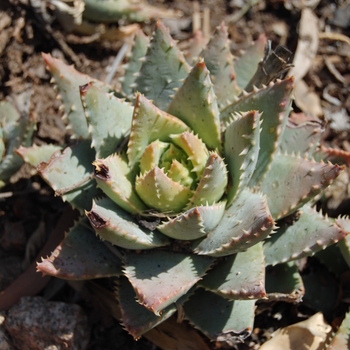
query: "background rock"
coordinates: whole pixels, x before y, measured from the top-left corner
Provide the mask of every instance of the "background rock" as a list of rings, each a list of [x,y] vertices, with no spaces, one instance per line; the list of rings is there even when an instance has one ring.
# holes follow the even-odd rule
[[[10,309],[4,323],[5,328],[12,338],[15,346],[19,349],[35,350],[50,349],[55,349],[59,350],[63,349],[80,350],[86,349],[90,338],[90,328],[88,324],[87,318],[80,306],[73,304],[68,304],[61,302],[49,302],[41,297],[23,297],[18,304]]]

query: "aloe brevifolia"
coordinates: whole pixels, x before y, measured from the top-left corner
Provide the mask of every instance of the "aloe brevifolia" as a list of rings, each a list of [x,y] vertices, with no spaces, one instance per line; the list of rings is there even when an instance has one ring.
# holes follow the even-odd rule
[[[76,144],[54,153],[48,162],[39,164],[38,171],[61,197],[86,214],[67,234],[64,240],[51,256],[38,264],[38,271],[62,278],[80,280],[112,276],[116,281],[116,298],[121,308],[123,325],[136,339],[181,309],[186,319],[212,339],[230,341],[246,337],[252,331],[256,299],[298,300],[303,289],[302,281],[292,260],[311,255],[344,238],[347,233],[341,220],[331,221],[312,208],[312,200],[337,177],[343,167],[312,159],[323,130],[321,123],[297,114],[288,117],[291,109],[292,77],[259,86],[258,81],[248,92],[244,90],[264,63],[265,37],[261,36],[238,60],[231,55],[226,27],[222,24],[204,48],[196,40],[191,49],[190,63],[197,54],[196,63],[191,67],[162,24],[158,22],[151,40],[139,33],[123,78],[122,91],[116,92],[109,86],[79,72],[46,54],[44,58],[58,88]],[[276,266],[265,274],[266,266]]]

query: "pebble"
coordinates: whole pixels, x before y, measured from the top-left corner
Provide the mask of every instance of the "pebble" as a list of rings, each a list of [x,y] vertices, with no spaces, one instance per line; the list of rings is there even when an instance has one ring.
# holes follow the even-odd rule
[[[65,349],[78,350],[84,350],[87,348],[90,336],[90,327],[86,316],[80,306],[75,304],[69,304],[62,302],[46,301],[43,297],[22,297],[19,303],[11,308],[8,312],[4,323],[4,327],[10,336],[14,344],[17,349],[35,350],[61,350]]]
[[[7,333],[3,327],[3,325],[5,318],[5,312],[1,311],[0,314],[0,350],[15,350],[15,349],[9,338]]]

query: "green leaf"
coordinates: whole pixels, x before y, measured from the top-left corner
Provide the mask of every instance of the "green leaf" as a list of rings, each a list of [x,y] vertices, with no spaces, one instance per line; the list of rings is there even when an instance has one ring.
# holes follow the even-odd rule
[[[169,144],[156,140],[149,144],[146,148],[140,160],[140,173],[143,174],[146,172],[150,171],[151,169],[155,167],[159,164],[161,157],[164,152],[169,146]]]
[[[190,126],[193,131],[198,135],[209,148],[221,150],[221,136],[219,112],[215,95],[210,78],[209,72],[205,65],[203,59],[200,59],[177,92],[169,107],[168,112],[177,117],[185,123]]]
[[[261,34],[255,42],[244,51],[242,55],[235,60],[233,64],[236,75],[237,84],[239,88],[243,89],[247,86],[251,79],[254,75],[257,69],[259,62],[263,59],[264,55],[265,48],[267,41],[265,34]]]
[[[120,208],[113,202],[110,199],[106,198],[105,199],[94,201],[91,211],[85,213],[89,219],[91,224],[101,239],[126,249],[150,249],[163,246],[169,243],[168,239],[157,231],[151,231],[139,225],[133,217]]]
[[[245,94],[236,102],[224,109],[221,114],[221,120],[224,124],[229,122],[232,114],[255,110],[263,113],[261,117],[262,123],[262,130],[260,136],[260,147],[259,156],[255,171],[251,180],[251,186],[257,185],[262,179],[272,159],[278,144],[278,138],[282,133],[289,113],[290,101],[290,96],[293,86],[294,78],[289,78],[283,81],[279,81],[272,83],[267,87]]]
[[[149,39],[140,28],[136,32],[134,42],[131,53],[129,56],[128,64],[124,65],[125,71],[124,76],[119,79],[122,83],[122,90],[127,97],[131,99],[135,90],[136,75],[140,70],[142,66],[142,62],[140,59],[146,55],[147,49],[149,43]]]
[[[204,49],[207,43],[207,38],[205,37],[200,29],[197,29],[189,41],[189,46],[186,50],[184,54],[187,61],[190,65],[195,65],[199,58],[201,53]]]
[[[73,138],[78,138],[89,139],[90,137],[86,120],[80,97],[79,86],[92,82],[98,87],[103,88],[104,91],[109,91],[110,89],[106,84],[91,77],[75,70],[73,66],[69,66],[63,63],[63,61],[58,59],[53,58],[50,54],[42,54],[48,70],[52,76],[51,82],[55,82],[57,85],[59,94],[58,97],[61,98],[64,105],[65,115],[69,121],[70,127],[73,131]]]
[[[172,252],[156,250],[146,251],[140,254],[134,253],[127,254],[124,272],[136,291],[139,303],[159,316],[163,309],[175,302],[200,280],[212,263],[211,258]]]
[[[179,215],[174,218],[167,221],[158,226],[157,229],[167,236],[175,239],[184,240],[192,240],[203,237],[211,230],[216,227],[223,215],[226,202],[224,201],[212,205],[200,206],[190,209],[184,213]]]
[[[52,144],[48,144],[46,145],[42,145],[40,146],[34,145],[30,147],[26,147],[20,146],[16,151],[17,154],[27,163],[28,163],[34,167],[38,166],[40,162],[48,162],[48,161],[53,154],[54,153],[62,149],[62,148],[63,147]]]
[[[251,111],[242,114],[230,123],[225,132],[225,144],[224,142],[225,157],[230,175],[231,179],[231,186],[228,193],[228,204],[229,206],[238,190],[245,188],[248,184],[254,172],[258,158],[260,145],[260,122],[259,124],[260,114],[256,111]]]
[[[284,223],[280,222],[280,227],[272,237],[264,242],[264,252],[267,265],[274,265],[312,255],[318,251],[324,249],[328,246],[337,242],[348,234],[341,227],[336,224],[329,221],[328,218],[324,217],[314,209],[305,204],[299,211],[292,226],[288,221]]]
[[[317,161],[329,161],[334,164],[344,164],[348,166],[349,168],[350,164],[350,152],[345,151],[340,149],[330,148],[329,148],[322,145],[313,153],[313,158]]]
[[[200,205],[213,204],[221,199],[227,187],[227,183],[228,183],[226,166],[222,158],[218,154],[214,152],[210,152],[206,165],[200,180],[194,193],[192,197],[187,205],[187,208]]]
[[[130,167],[132,167],[139,161],[147,146],[152,142],[156,140],[166,142],[170,142],[171,140],[169,135],[182,133],[190,128],[177,118],[164,112],[151,103],[146,97],[138,93],[136,97],[135,105],[130,136],[127,153]]]
[[[210,72],[212,81],[214,85],[214,90],[217,97],[219,109],[221,109],[231,103],[234,97],[238,95],[239,91],[236,80],[235,72],[233,66],[233,57],[230,50],[230,42],[229,42],[227,29],[223,21],[215,32],[208,44],[201,54],[204,59],[206,66]]]
[[[35,118],[26,111],[21,115],[19,111],[15,108],[13,104],[7,101],[0,102],[0,126],[2,130],[3,138],[3,143],[6,149],[4,158],[0,158],[0,182],[4,181],[4,182],[8,181],[13,174],[20,168],[23,163],[22,158],[16,153],[16,149],[22,145],[25,146],[30,146],[32,143],[32,137],[37,124]]]
[[[86,140],[78,143],[74,146],[65,148],[63,151],[58,151],[53,154],[47,163],[41,162],[37,168],[39,173],[50,185],[56,193],[62,195],[62,199],[69,202],[73,207],[82,211],[91,206],[93,198],[97,196],[99,192],[96,188],[96,183],[91,177],[93,169],[92,163],[95,158],[95,151],[90,148],[90,141]]]
[[[132,169],[128,166],[125,154],[115,154],[103,159],[98,159],[93,162],[95,168],[94,175],[98,186],[105,194],[122,208],[130,213],[138,213],[146,209],[146,207],[140,199],[134,189],[134,185],[137,169]]]
[[[340,218],[336,220],[336,224],[345,230],[348,234],[344,239],[339,242],[338,246],[345,260],[349,267],[350,267],[350,235],[349,237],[350,229],[350,219],[348,218]]]
[[[88,129],[92,139],[91,146],[95,148],[96,152],[96,157],[103,158],[108,156],[116,151],[117,147],[131,128],[133,109],[130,104],[116,97],[112,93],[109,94],[96,87],[91,83],[79,87],[80,89],[81,98],[87,122],[88,122]]]
[[[199,242],[195,242],[194,247],[194,253],[213,256],[225,256],[233,254],[246,249],[265,239],[272,230],[274,222],[269,212],[265,198],[260,193],[253,193],[248,189],[243,189],[228,209],[227,209],[219,223],[208,235],[208,236]]]
[[[266,269],[266,278],[265,282],[266,292],[269,300],[274,300],[288,302],[297,303],[301,302],[305,292],[304,284],[298,270],[297,266],[292,261],[287,263],[282,263],[275,266],[268,266]]]
[[[147,206],[161,212],[172,212],[176,213],[181,211],[186,205],[192,195],[191,189],[182,185],[179,183],[174,181],[167,176],[161,168],[155,166],[153,169],[143,175],[137,177],[135,183],[135,190],[140,197]]]
[[[198,329],[208,336],[212,341],[226,341],[230,344],[242,341],[251,334],[253,327],[254,320],[255,300],[240,300],[230,301],[215,294],[200,288],[194,294],[184,305],[185,317]]]
[[[181,80],[186,78],[190,70],[189,66],[182,54],[178,49],[175,42],[170,36],[167,30],[161,21],[158,21],[146,55],[139,76],[136,81],[136,86],[138,91],[143,94],[162,110],[167,110],[169,104],[174,94],[174,89],[179,88],[182,84]]]
[[[292,153],[306,155],[310,158],[320,139],[324,129],[320,121],[310,118],[305,116],[305,120],[301,119],[304,115],[300,116],[292,113],[287,122],[286,127],[279,141],[279,151],[282,153]]]
[[[64,239],[56,249],[52,252],[51,256],[37,265],[37,269],[45,275],[49,275],[64,279],[73,280],[81,280],[98,278],[115,276],[119,276],[123,273],[120,259],[115,256],[106,246],[103,242],[99,240],[88,225],[87,219],[83,219],[78,222],[66,235]]]
[[[322,163],[318,163],[312,160],[303,159],[297,156],[280,154],[276,154],[264,179],[259,190],[266,194],[269,207],[272,215],[275,220],[288,215],[296,210],[315,196],[332,183],[342,170],[342,167],[335,165]]]
[[[121,278],[116,289],[120,306],[122,313],[122,324],[127,331],[137,340],[142,335],[167,319],[177,311],[176,305],[172,304],[165,308],[160,315],[156,315],[135,301],[136,295],[131,285],[126,278]]]
[[[259,243],[245,250],[234,255],[231,255],[220,261],[208,273],[200,283],[201,286],[210,291],[218,294],[226,298],[239,300],[250,299],[257,299],[266,298],[265,287],[265,261],[263,253],[262,244]]]
[[[186,131],[180,134],[173,134],[170,136],[173,143],[180,147],[187,155],[193,166],[193,168],[191,171],[196,173],[198,180],[202,175],[209,157],[209,153],[205,145],[199,137],[191,132]]]

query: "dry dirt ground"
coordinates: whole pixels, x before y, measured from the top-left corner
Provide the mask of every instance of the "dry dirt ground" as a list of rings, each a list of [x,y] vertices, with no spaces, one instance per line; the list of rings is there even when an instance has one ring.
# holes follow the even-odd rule
[[[237,55],[264,31],[274,47],[279,44],[285,45],[294,53],[298,45],[302,9],[308,5],[317,17],[318,33],[333,33],[319,38],[318,49],[304,78],[309,92],[315,93],[314,99],[294,106],[297,111],[310,108],[328,123],[323,142],[350,151],[349,135],[350,125],[350,97],[349,93],[350,79],[350,1],[304,0],[203,0],[196,5],[191,0],[167,1],[155,0],[148,3],[182,11],[184,16],[174,21],[166,21],[173,35],[184,47],[192,32],[192,17],[194,9],[199,8],[200,13],[209,8],[211,32],[223,19],[228,24],[232,51]],[[70,64],[74,63],[77,69],[101,80],[105,79],[122,43],[81,36],[68,32],[55,19],[49,1],[11,0],[2,0],[0,4],[0,101],[8,96],[16,98],[26,91],[32,91],[30,111],[39,122],[33,142],[39,145],[44,143],[69,144],[69,135],[61,118],[62,114],[42,58],[41,52],[51,53],[54,57],[58,57]],[[0,290],[5,289],[29,266],[45,241],[47,233],[53,229],[65,206],[30,167],[24,167],[0,193],[0,248],[7,260],[0,268]],[[253,349],[266,340],[275,329],[300,321],[318,310],[324,311],[328,322],[334,327],[339,325],[347,308],[350,278],[346,268],[340,278],[334,275],[315,259],[310,259],[304,271],[315,269],[328,277],[324,287],[336,295],[332,306],[328,303],[316,305],[305,303],[297,305],[285,303],[262,304],[258,306],[255,328],[251,337],[242,344],[236,346],[240,349]],[[92,327],[89,349],[151,349],[156,347],[143,338],[136,343],[127,335],[113,318],[85,299],[67,284],[52,280],[40,294],[50,300],[73,302],[80,304],[89,316]],[[328,210],[333,214],[350,214],[347,189],[345,195]],[[154,22],[142,24],[145,33],[151,33]],[[210,347],[225,348],[225,344],[210,344]],[[121,69],[117,69],[115,77],[121,74]],[[111,83],[119,84],[116,77]],[[39,3],[43,6],[32,6]]]

